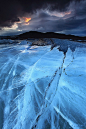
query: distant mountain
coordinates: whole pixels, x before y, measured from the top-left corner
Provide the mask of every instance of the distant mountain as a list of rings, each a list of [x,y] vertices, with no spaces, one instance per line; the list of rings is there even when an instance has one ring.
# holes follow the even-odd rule
[[[44,33],[35,31],[29,31],[31,32],[27,32],[13,37],[9,36],[6,37],[6,39],[10,38],[11,39],[19,39],[24,40],[22,39],[36,38],[53,38],[66,39],[75,40],[79,40],[86,41],[86,36],[84,37],[77,36],[71,35],[61,34],[52,32],[48,32]]]

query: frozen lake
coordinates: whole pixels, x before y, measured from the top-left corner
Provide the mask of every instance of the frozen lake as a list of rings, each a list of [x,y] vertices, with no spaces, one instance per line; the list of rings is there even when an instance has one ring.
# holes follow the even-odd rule
[[[51,51],[51,45],[41,46],[30,46],[31,43],[23,40],[20,44],[0,45],[0,129],[86,129],[86,44],[65,40],[55,39],[51,39],[56,45]],[[51,42],[48,38],[46,42]]]

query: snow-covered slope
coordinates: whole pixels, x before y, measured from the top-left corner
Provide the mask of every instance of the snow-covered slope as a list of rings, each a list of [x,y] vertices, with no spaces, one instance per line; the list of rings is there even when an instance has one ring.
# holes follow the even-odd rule
[[[19,45],[1,47],[0,50],[0,128],[3,129],[73,129],[86,129],[86,45],[84,44],[73,42],[67,40],[51,39],[58,45],[51,50],[51,45],[45,46],[31,46],[24,41]]]

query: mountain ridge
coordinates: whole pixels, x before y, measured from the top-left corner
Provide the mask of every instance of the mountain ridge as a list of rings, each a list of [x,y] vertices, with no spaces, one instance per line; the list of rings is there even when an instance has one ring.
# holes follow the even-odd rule
[[[44,33],[35,31],[28,31],[30,32],[26,32],[15,36],[5,36],[5,39],[13,39],[13,40],[17,39],[24,40],[22,39],[36,38],[52,38],[65,39],[77,40],[81,40],[84,41],[84,39],[86,43],[86,36],[83,37],[72,35],[69,34],[69,35],[58,33],[52,32],[48,32]]]

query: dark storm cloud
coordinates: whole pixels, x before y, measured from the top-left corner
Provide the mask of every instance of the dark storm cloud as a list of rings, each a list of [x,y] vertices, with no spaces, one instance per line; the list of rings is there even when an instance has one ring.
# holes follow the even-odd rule
[[[20,19],[18,18],[22,16],[26,13],[31,13],[31,14],[35,12],[36,12],[36,10],[48,8],[47,9],[53,10],[57,10],[62,11],[66,10],[69,5],[72,1],[79,2],[82,0],[30,0],[32,1],[28,0],[0,0],[0,27],[8,26],[9,28],[14,22],[18,22]]]
[[[43,31],[43,27],[46,31],[52,31],[56,32],[59,31],[63,31],[75,29],[82,27],[82,29],[86,29],[86,1],[83,1],[82,3],[82,1],[78,4],[72,3],[70,8],[69,6],[69,9],[72,10],[70,14],[68,16],[67,14],[62,17],[60,17],[52,15],[51,11],[49,14],[46,12],[40,12],[38,16],[37,15],[37,19],[35,17],[34,22],[34,23],[33,22],[34,28],[38,29],[36,28],[42,28]],[[39,23],[38,21],[36,24],[34,24],[36,20],[37,20],[38,19],[39,19]]]
[[[66,10],[70,3],[74,1],[77,2],[83,1],[81,0],[30,0],[32,1],[28,0],[27,1],[23,0],[19,0],[17,1],[21,4],[23,11],[28,12],[33,12],[37,10],[37,9],[46,8],[53,10],[58,10],[62,11]]]
[[[10,0],[9,1],[5,0],[0,0],[0,26],[11,26],[12,25],[14,21],[19,21],[18,17],[17,16],[18,7],[16,3],[14,1],[10,1]]]
[[[43,12],[45,11],[40,11],[38,15],[37,13],[37,17],[36,15],[35,18],[32,19],[30,24],[29,27],[30,28],[28,28],[24,26],[25,29],[29,31],[29,29],[32,30],[40,31],[45,32],[47,31],[48,33],[48,31],[59,32],[63,31],[65,33],[73,34],[77,33],[75,34],[79,34],[83,33],[85,36],[86,32],[86,16],[85,12],[86,8],[85,9],[86,5],[86,2],[82,3],[84,2],[81,3],[76,5],[77,4],[73,5],[75,4],[70,5],[74,7],[74,8],[69,7],[70,9],[71,10],[72,10],[70,14],[66,14],[62,17],[58,17],[54,15],[51,15],[54,13],[51,13],[53,11],[49,11],[51,12],[49,14],[47,11]]]

